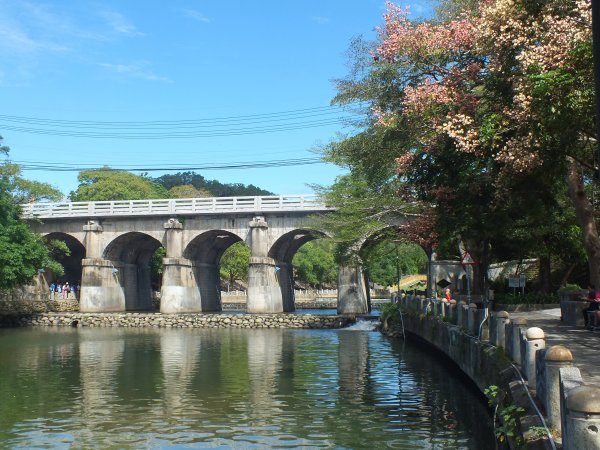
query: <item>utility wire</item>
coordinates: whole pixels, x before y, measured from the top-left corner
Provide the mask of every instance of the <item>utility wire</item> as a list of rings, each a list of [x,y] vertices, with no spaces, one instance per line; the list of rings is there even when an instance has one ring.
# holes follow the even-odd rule
[[[341,118],[327,120],[309,121],[291,124],[285,124],[250,128],[246,127],[215,130],[213,126],[211,130],[177,131],[167,132],[161,131],[144,133],[129,131],[122,132],[116,131],[96,132],[98,131],[78,131],[58,129],[22,127],[7,125],[0,122],[0,130],[5,130],[32,134],[103,139],[107,138],[118,139],[164,139],[217,137],[236,136],[252,134],[260,134],[284,131],[300,130],[305,129],[346,123],[346,120]]]
[[[66,120],[8,115],[0,115],[0,129],[24,133],[73,137],[121,139],[168,139],[234,136],[296,130],[349,123],[351,116],[348,111],[338,107],[317,107],[296,110],[240,116],[235,116],[200,119],[141,121],[108,121]]]
[[[60,126],[78,128],[149,128],[164,127],[175,128],[182,127],[186,128],[203,125],[212,126],[216,124],[249,124],[279,121],[311,118],[335,115],[339,115],[340,111],[334,110],[330,108],[326,110],[319,110],[316,108],[312,110],[301,110],[301,112],[291,112],[271,113],[259,115],[237,116],[202,119],[168,120],[148,121],[97,121],[65,120],[30,117],[6,115],[0,115],[0,120],[8,122],[38,125]]]
[[[126,168],[98,166],[94,165],[90,166],[58,165],[55,163],[33,163],[20,165],[21,169],[25,171],[75,172],[91,170],[110,170],[119,171],[121,170],[149,172],[156,171],[182,171],[205,170],[232,170],[262,168],[294,166],[321,164],[325,162],[318,158],[300,158],[294,159],[246,162],[221,164],[211,164],[192,166],[162,165],[159,167],[155,166],[141,167],[128,167]]]

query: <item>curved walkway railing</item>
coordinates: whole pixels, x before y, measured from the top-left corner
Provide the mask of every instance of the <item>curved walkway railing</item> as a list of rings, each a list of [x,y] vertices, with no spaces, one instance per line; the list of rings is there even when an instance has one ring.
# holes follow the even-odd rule
[[[113,201],[81,202],[31,203],[22,205],[22,216],[27,219],[42,218],[97,217],[193,214],[238,213],[247,213],[274,212],[283,211],[288,212],[301,211],[305,212],[330,210],[334,209],[318,203],[316,196],[312,194],[301,195],[222,197],[175,199],[135,200]]]

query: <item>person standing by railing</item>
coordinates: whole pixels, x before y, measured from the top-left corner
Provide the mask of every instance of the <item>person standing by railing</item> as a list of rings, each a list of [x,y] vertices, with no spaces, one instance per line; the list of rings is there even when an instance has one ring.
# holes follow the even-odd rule
[[[445,288],[447,289],[444,289],[444,299],[442,299],[446,302],[450,302],[450,300],[452,300],[451,292],[449,288]]]
[[[590,302],[587,308],[583,309],[583,315],[586,329],[589,325],[589,316],[588,312],[594,312],[600,310],[600,293],[596,291],[595,285],[590,284],[588,288],[588,299]]]

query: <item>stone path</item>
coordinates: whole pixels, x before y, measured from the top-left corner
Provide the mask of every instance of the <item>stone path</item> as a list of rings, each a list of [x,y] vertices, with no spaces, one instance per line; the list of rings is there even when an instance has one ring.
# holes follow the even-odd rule
[[[571,352],[573,356],[573,365],[579,368],[583,379],[586,384],[593,384],[600,387],[600,331],[591,331],[581,327],[565,325],[560,320],[561,313],[559,308],[547,310],[509,313],[511,318],[523,318],[527,320],[528,327],[540,327],[544,332],[546,340],[546,348],[555,345],[562,345],[568,348]]]

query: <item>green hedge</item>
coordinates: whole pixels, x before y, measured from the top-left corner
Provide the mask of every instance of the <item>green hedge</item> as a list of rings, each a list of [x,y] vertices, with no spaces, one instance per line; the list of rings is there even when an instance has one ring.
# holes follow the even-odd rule
[[[559,304],[559,298],[557,294],[551,294],[536,292],[531,292],[524,295],[514,295],[507,293],[495,293],[494,302],[500,304]]]

